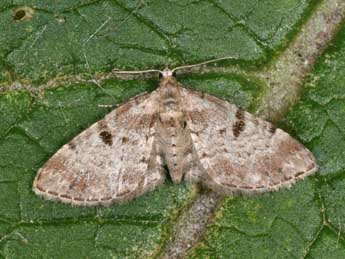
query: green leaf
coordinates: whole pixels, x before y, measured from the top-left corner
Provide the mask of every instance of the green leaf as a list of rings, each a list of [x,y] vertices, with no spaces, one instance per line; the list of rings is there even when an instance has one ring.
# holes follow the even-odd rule
[[[102,79],[112,68],[137,69],[163,68],[167,63],[172,66],[194,63],[214,58],[233,56],[237,59],[218,64],[225,68],[234,64],[238,70],[231,72],[218,72],[182,76],[178,80],[187,87],[214,95],[254,112],[267,88],[265,83],[252,75],[251,71],[260,69],[289,44],[319,2],[315,0],[217,1],[120,1],[69,0],[61,1],[26,0],[9,1],[0,2],[0,250],[0,258],[153,258],[162,255],[181,213],[186,210],[198,194],[196,187],[188,184],[175,185],[170,182],[152,192],[130,202],[105,208],[81,208],[42,199],[32,192],[32,182],[38,169],[65,143],[111,110],[103,105],[116,105],[138,94],[155,89],[158,80],[132,80]],[[189,256],[196,258],[269,258],[301,256],[339,258],[344,256],[344,176],[344,109],[342,100],[345,92],[342,82],[344,77],[344,30],[333,46],[317,65],[301,100],[284,119],[282,126],[310,148],[320,164],[320,176],[309,178],[290,189],[254,197],[239,197],[227,198],[217,211],[203,238]]]
[[[0,30],[3,35],[0,40],[0,55],[4,71],[19,79],[26,78],[32,80],[43,79],[47,80],[55,76],[85,72],[92,73],[106,70],[114,67],[135,69],[156,67],[161,68],[167,64],[191,63],[216,57],[235,56],[242,60],[252,63],[262,61],[268,58],[268,54],[282,46],[297,24],[301,22],[315,1],[298,0],[282,1],[267,1],[253,4],[251,0],[226,1],[145,1],[136,12],[139,1],[99,1],[83,0],[48,2],[42,0],[16,1],[16,5],[4,2],[0,7]],[[31,18],[15,20],[17,10],[24,10]],[[268,9],[271,15],[266,15]]]

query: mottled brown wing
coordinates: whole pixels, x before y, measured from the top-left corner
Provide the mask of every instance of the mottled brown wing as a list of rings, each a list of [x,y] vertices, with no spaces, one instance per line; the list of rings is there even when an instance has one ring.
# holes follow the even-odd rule
[[[154,188],[164,180],[161,164],[154,147],[154,130],[156,102],[156,92],[150,94],[137,97],[122,105],[88,128],[60,149],[38,172],[33,184],[33,189],[35,193],[49,199],[53,199],[77,205],[108,205],[114,202],[128,200]]]
[[[187,126],[190,130],[194,147],[203,169],[201,179],[208,187],[222,193],[229,194],[236,192],[248,193],[257,192],[272,191],[284,186],[289,186],[298,180],[311,174],[317,170],[317,166],[311,152],[285,132],[276,128],[270,123],[254,116],[230,104],[215,97],[207,95],[203,96],[196,92],[185,89],[181,93],[185,107]]]

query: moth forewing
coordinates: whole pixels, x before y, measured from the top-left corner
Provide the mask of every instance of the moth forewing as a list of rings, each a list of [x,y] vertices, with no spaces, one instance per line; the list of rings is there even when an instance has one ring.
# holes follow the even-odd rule
[[[109,205],[115,202],[127,201],[153,189],[165,180],[163,165],[167,165],[172,180],[177,183],[183,180],[199,182],[215,191],[225,194],[273,191],[285,186],[290,186],[297,181],[315,172],[317,167],[314,157],[310,151],[284,131],[276,128],[270,123],[254,116],[227,102],[215,97],[182,88],[173,75],[173,71],[167,69],[162,72],[162,76],[158,89],[150,94],[141,95],[120,106],[81,133],[60,149],[38,172],[33,184],[33,191],[43,197],[77,205]]]

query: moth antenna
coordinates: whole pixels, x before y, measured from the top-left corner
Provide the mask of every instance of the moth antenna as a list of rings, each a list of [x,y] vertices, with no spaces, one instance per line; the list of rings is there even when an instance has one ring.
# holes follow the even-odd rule
[[[114,69],[112,72],[115,76],[121,79],[137,79],[135,78],[141,79],[145,79],[158,78],[158,75],[160,75],[164,72],[163,71],[155,69],[141,70],[120,70]]]
[[[199,63],[195,64],[181,66],[171,69],[170,70],[169,65],[166,65],[164,70],[151,69],[145,70],[121,70],[115,69],[111,72],[121,78],[127,79],[131,78],[135,78],[137,76],[145,76],[145,78],[155,78],[157,72],[161,75],[166,74],[166,70],[174,76],[176,76],[176,71],[181,70],[188,70],[193,68],[198,67],[211,63],[213,63],[224,60],[233,60],[238,59],[238,57],[232,56],[227,56],[221,58],[213,59]]]
[[[162,73],[163,71],[155,69],[141,70],[120,70],[114,69],[112,72],[115,74],[124,74],[128,75],[133,74],[138,74],[155,73]]]
[[[187,70],[196,67],[202,66],[210,63],[214,63],[219,61],[228,60],[234,60],[239,58],[240,57],[232,56],[228,56],[224,57],[208,60],[200,63],[188,65],[180,66],[173,69],[172,68],[172,72],[174,72],[178,70]]]

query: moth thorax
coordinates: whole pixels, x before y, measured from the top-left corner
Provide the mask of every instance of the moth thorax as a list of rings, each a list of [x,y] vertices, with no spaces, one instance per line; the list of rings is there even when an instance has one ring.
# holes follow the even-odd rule
[[[161,94],[160,92],[161,98],[162,100],[169,99],[179,99],[179,95],[178,88],[174,83],[173,83],[168,82],[164,83],[161,89]]]
[[[161,113],[160,116],[160,120],[163,126],[167,127],[168,128],[172,127],[175,128],[179,128],[184,126],[183,119],[183,113],[179,111],[168,111],[170,112]]]

